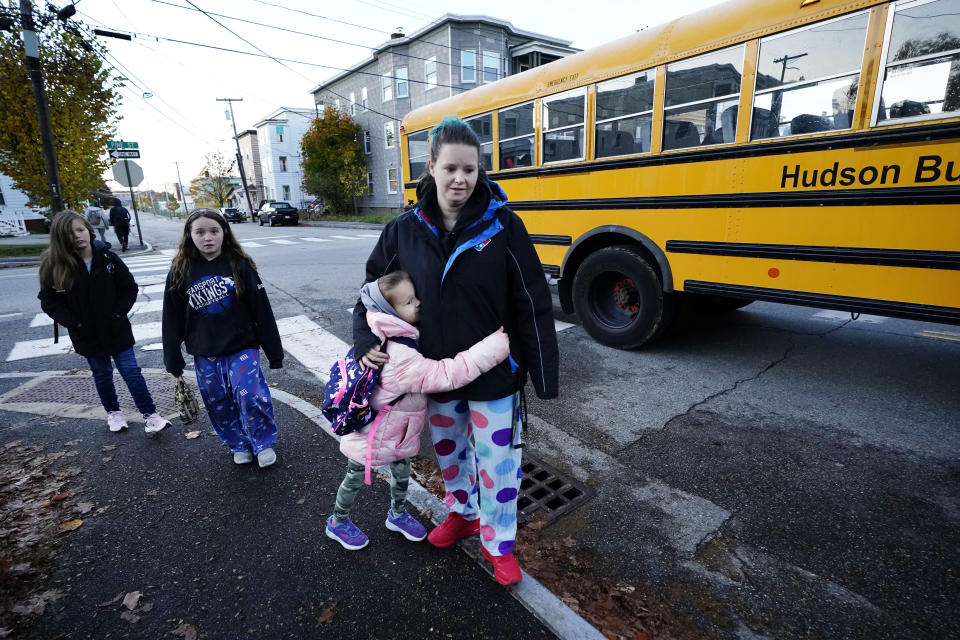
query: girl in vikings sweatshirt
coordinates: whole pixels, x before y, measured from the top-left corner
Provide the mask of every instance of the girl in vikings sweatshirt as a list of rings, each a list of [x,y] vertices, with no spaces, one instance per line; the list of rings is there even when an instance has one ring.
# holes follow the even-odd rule
[[[371,425],[340,438],[340,450],[348,459],[347,472],[337,494],[334,512],[327,521],[325,534],[349,550],[361,549],[369,542],[368,538],[349,518],[350,510],[364,481],[367,465],[390,465],[391,507],[384,522],[387,529],[400,533],[410,541],[420,541],[427,535],[424,527],[404,509],[410,470],[410,459],[418,452],[428,401],[426,394],[443,392],[465,386],[503,361],[509,353],[509,341],[502,328],[452,358],[435,361],[424,357],[415,346],[420,334],[415,326],[419,319],[420,304],[409,274],[396,270],[361,288],[361,298],[367,311],[366,318],[371,329],[384,346],[389,359],[383,366],[380,379],[369,402],[375,411],[389,404],[393,406],[374,431]]]
[[[261,347],[272,369],[282,368],[283,351],[277,325],[265,290],[252,259],[243,251],[223,216],[211,209],[196,209],[188,218],[167,278],[164,296],[162,328],[165,368],[174,376],[181,377],[185,366],[180,344],[185,343],[187,352],[193,356],[199,389],[213,427],[232,453],[235,464],[247,464],[256,456],[261,468],[274,464],[277,430],[270,393],[261,368]]]

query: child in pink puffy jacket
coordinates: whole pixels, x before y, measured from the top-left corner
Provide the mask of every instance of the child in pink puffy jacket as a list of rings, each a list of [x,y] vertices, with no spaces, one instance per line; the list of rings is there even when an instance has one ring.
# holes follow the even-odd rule
[[[389,359],[383,366],[379,383],[372,394],[371,405],[375,411],[388,404],[393,407],[371,435],[371,425],[341,438],[340,449],[348,459],[347,473],[338,490],[334,512],[327,520],[325,534],[350,551],[366,547],[370,539],[349,519],[350,510],[364,481],[366,462],[374,466],[389,464],[391,472],[390,482],[391,504],[385,523],[387,529],[398,532],[412,542],[426,538],[426,530],[404,507],[410,471],[410,459],[418,452],[421,432],[424,426],[428,400],[426,394],[443,392],[465,386],[503,361],[509,353],[508,338],[502,328],[452,358],[441,360],[428,360],[414,348],[389,338],[418,339],[419,301],[409,274],[396,270],[361,288],[361,299],[367,310],[367,323],[385,347]]]

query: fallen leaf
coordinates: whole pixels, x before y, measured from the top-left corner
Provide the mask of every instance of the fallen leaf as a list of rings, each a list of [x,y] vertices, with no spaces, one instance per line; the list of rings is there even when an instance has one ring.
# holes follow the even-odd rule
[[[305,498],[301,498],[296,501],[297,506],[298,505],[302,505],[304,504],[306,499]]]
[[[100,515],[107,511],[109,509],[109,505],[107,505],[97,509],[94,514],[95,515]]]
[[[91,502],[81,502],[76,505],[76,510],[81,514],[85,514],[92,510],[95,504]]]
[[[97,605],[99,607],[109,607],[114,605],[120,601],[124,596],[125,594],[121,592],[121,593],[111,600]]]
[[[151,603],[145,603],[136,611],[139,613],[146,613],[152,610],[155,604]]]
[[[62,522],[59,526],[59,532],[62,533],[74,530],[79,528],[83,524],[83,520],[78,519]]]
[[[81,442],[81,440],[79,439],[74,439],[76,440],[67,441],[64,446],[74,446]]]
[[[103,447],[102,446],[101,452],[106,452],[111,451],[117,449],[119,445],[115,444],[110,444],[112,445],[107,445]]]
[[[102,462],[105,463],[106,463],[110,462],[113,458],[113,456],[106,456],[102,458]]]
[[[188,439],[193,439],[197,438],[201,435],[201,431],[197,430],[198,431],[190,431],[186,433],[185,434],[185,438]]]
[[[587,486],[591,486],[591,487],[599,485],[597,484],[599,483],[595,480],[588,480],[586,483]]]
[[[529,529],[538,530],[543,529],[546,525],[546,521],[542,520],[530,522],[527,526]]]
[[[333,619],[335,615],[335,611],[331,606],[322,610],[321,614],[318,616],[317,621],[320,624],[324,624],[328,623]]]
[[[120,618],[126,620],[131,623],[138,623],[141,617],[131,611],[123,611],[120,616]]]
[[[187,623],[182,623],[168,633],[181,637],[185,640],[196,640],[197,636],[196,628],[192,625]]]
[[[139,601],[142,596],[142,593],[138,591],[132,591],[134,592],[129,592],[124,596],[122,604],[129,610],[132,610],[136,608]]]
[[[65,491],[61,493],[56,495],[52,498],[51,497],[51,502],[58,502],[63,500],[69,497],[70,496],[70,492],[69,491]]]
[[[6,449],[10,449],[14,447],[20,446],[22,444],[22,440],[15,440],[4,445],[5,450]]]
[[[155,497],[159,494],[157,489],[153,489],[146,492],[145,495],[149,497]]]

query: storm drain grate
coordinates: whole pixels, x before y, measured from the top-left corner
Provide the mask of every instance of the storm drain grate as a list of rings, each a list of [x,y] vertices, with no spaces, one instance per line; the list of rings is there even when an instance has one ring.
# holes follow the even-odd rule
[[[565,477],[554,468],[526,454],[521,467],[522,472],[520,489],[517,505],[520,521],[530,520],[532,515],[539,511],[543,512],[546,522],[551,523],[564,514],[572,511],[594,496],[594,491],[580,482]]]
[[[7,394],[0,405],[18,403],[48,403],[100,407],[100,401],[92,378],[88,374],[79,376],[54,376],[38,379],[36,383],[24,385],[19,389]],[[164,415],[176,412],[174,396],[174,377],[167,375],[153,375],[144,373],[144,378],[159,412]],[[135,405],[124,382],[115,371],[114,381],[121,410],[135,412]]]

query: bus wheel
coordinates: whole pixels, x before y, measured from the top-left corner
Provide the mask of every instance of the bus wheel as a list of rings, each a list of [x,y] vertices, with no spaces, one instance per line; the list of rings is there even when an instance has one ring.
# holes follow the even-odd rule
[[[577,271],[573,286],[573,301],[575,309],[586,331],[599,342],[608,346],[624,349],[638,347],[656,338],[669,324],[673,314],[673,298],[664,294],[658,275],[642,256],[630,246],[614,246],[597,251],[588,257]]]

